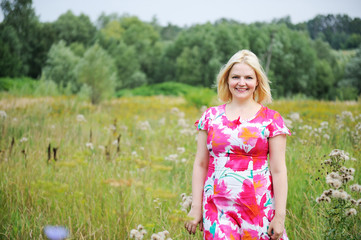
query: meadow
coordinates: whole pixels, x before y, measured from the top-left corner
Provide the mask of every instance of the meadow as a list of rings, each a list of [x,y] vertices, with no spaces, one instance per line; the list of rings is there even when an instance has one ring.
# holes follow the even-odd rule
[[[73,97],[17,97],[10,95],[1,95],[0,103],[0,239],[46,239],[43,229],[48,225],[63,225],[70,231],[69,239],[130,239],[130,232],[141,224],[147,232],[143,239],[151,239],[152,234],[168,230],[170,239],[201,239],[200,232],[193,236],[188,235],[183,226],[187,215],[182,209],[182,193],[190,195],[192,168],[196,147],[196,131],[193,125],[205,109],[192,106],[182,97],[159,96],[145,97],[123,97],[94,105]],[[294,240],[325,239],[324,232],[329,226],[327,220],[327,203],[316,203],[316,199],[328,187],[325,181],[326,174],[321,164],[335,148],[348,152],[350,158],[344,165],[355,170],[354,177],[350,184],[361,183],[361,102],[333,102],[296,99],[275,101],[269,107],[280,112],[293,134],[287,140],[287,161],[289,185],[286,226],[289,238]],[[347,233],[354,239],[361,239],[361,206],[354,206],[358,213],[347,218]],[[360,192],[350,192],[353,199],[358,200],[361,196]]]

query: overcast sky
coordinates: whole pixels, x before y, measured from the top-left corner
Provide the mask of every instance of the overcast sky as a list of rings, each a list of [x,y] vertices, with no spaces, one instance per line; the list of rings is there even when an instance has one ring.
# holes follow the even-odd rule
[[[102,12],[109,14],[113,13],[134,15],[138,17],[143,21],[150,21],[155,15],[159,23],[164,26],[170,23],[180,26],[188,26],[199,23],[204,23],[208,21],[213,22],[218,19],[223,18],[233,19],[243,23],[251,23],[257,21],[264,21],[268,22],[275,18],[290,16],[292,23],[297,23],[309,20],[313,18],[318,14],[346,14],[353,18],[357,17],[361,18],[361,0],[247,0],[178,0],[176,1],[170,0],[68,0],[33,0],[33,6],[35,9],[36,15],[40,17],[40,22],[52,22],[69,9],[76,15],[83,13],[89,16],[94,23]],[[1,11],[0,22],[4,19]]]

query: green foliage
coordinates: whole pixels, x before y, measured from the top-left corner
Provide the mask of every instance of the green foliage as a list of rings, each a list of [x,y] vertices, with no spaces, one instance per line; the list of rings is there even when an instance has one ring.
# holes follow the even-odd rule
[[[63,14],[54,22],[53,27],[55,30],[58,40],[64,40],[68,45],[75,42],[82,43],[88,47],[94,40],[95,34],[96,34],[96,30],[95,26],[91,22],[89,17],[83,14],[76,16],[72,13],[73,12],[69,10]]]
[[[20,92],[24,93],[26,95],[31,94],[31,92],[35,89],[38,82],[33,79],[25,77],[21,78],[0,78],[0,91],[9,91],[13,93]],[[26,91],[24,90],[27,89]]]
[[[68,83],[73,84],[74,88],[72,92],[75,92],[79,89],[76,85],[76,75],[75,68],[78,63],[80,58],[73,53],[66,45],[64,41],[60,41],[59,43],[53,45],[49,51],[48,56],[47,62],[43,69],[43,78],[47,80],[51,80],[55,82],[59,87],[64,88],[70,84]]]
[[[209,107],[210,107],[213,101],[216,96],[216,94],[214,90],[205,88],[201,88],[201,89],[189,91],[184,97],[189,105],[191,105],[197,107],[198,109],[204,106]]]
[[[113,96],[115,87],[116,80],[116,76],[114,68],[114,63],[112,58],[97,44],[95,44],[86,51],[83,58],[79,62],[76,68],[78,82],[80,83],[87,84],[91,89],[91,101],[94,105],[105,99]]]
[[[354,57],[347,64],[345,70],[345,74],[344,79],[340,84],[341,87],[352,87],[356,89],[357,90],[357,94],[361,94],[361,45],[360,45]]]

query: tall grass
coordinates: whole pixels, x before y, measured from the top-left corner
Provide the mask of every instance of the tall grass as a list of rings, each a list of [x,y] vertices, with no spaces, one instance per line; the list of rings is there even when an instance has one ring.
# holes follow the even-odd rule
[[[194,121],[201,116],[202,110],[189,105],[182,97],[126,97],[102,103],[98,107],[71,97],[26,98],[8,96],[0,98],[0,110],[5,111],[7,117],[0,117],[0,239],[44,239],[43,228],[47,225],[63,225],[69,229],[71,239],[128,239],[131,230],[142,224],[148,232],[144,239],[150,239],[151,234],[165,230],[169,231],[171,239],[201,239],[201,233],[190,237],[182,227],[187,214],[181,211],[181,193],[191,193],[191,174],[194,155],[196,151]],[[315,198],[320,195],[327,185],[323,182],[314,180],[322,174],[318,170],[325,155],[335,148],[342,149],[350,153],[358,162],[348,162],[348,166],[356,169],[354,182],[361,183],[360,144],[352,134],[356,125],[360,120],[361,109],[359,103],[326,102],[305,100],[299,101],[284,101],[274,102],[270,107],[280,112],[287,120],[294,135],[288,138],[287,159],[289,182],[288,212],[286,226],[290,239],[322,239],[326,222],[321,216],[322,206],[316,204]],[[354,225],[360,226],[361,218],[359,213],[354,219]],[[351,112],[354,119],[342,114],[343,110]],[[329,122],[327,128],[320,128],[325,121]],[[361,232],[355,227],[355,236],[360,236]],[[53,149],[57,149],[56,162]],[[51,156],[48,160],[49,144]],[[296,115],[291,113],[299,113],[300,119]]]

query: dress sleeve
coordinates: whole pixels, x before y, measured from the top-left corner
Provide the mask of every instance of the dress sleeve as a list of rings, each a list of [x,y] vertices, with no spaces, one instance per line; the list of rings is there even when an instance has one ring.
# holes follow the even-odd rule
[[[210,109],[207,109],[202,115],[200,119],[195,122],[194,124],[198,131],[199,130],[204,130],[208,131],[209,124],[210,118],[210,111],[211,113]]]
[[[272,137],[283,134],[287,135],[291,135],[291,133],[289,129],[286,126],[283,119],[279,113],[275,111],[272,117],[271,118],[272,121],[267,127],[269,131],[269,137]]]

